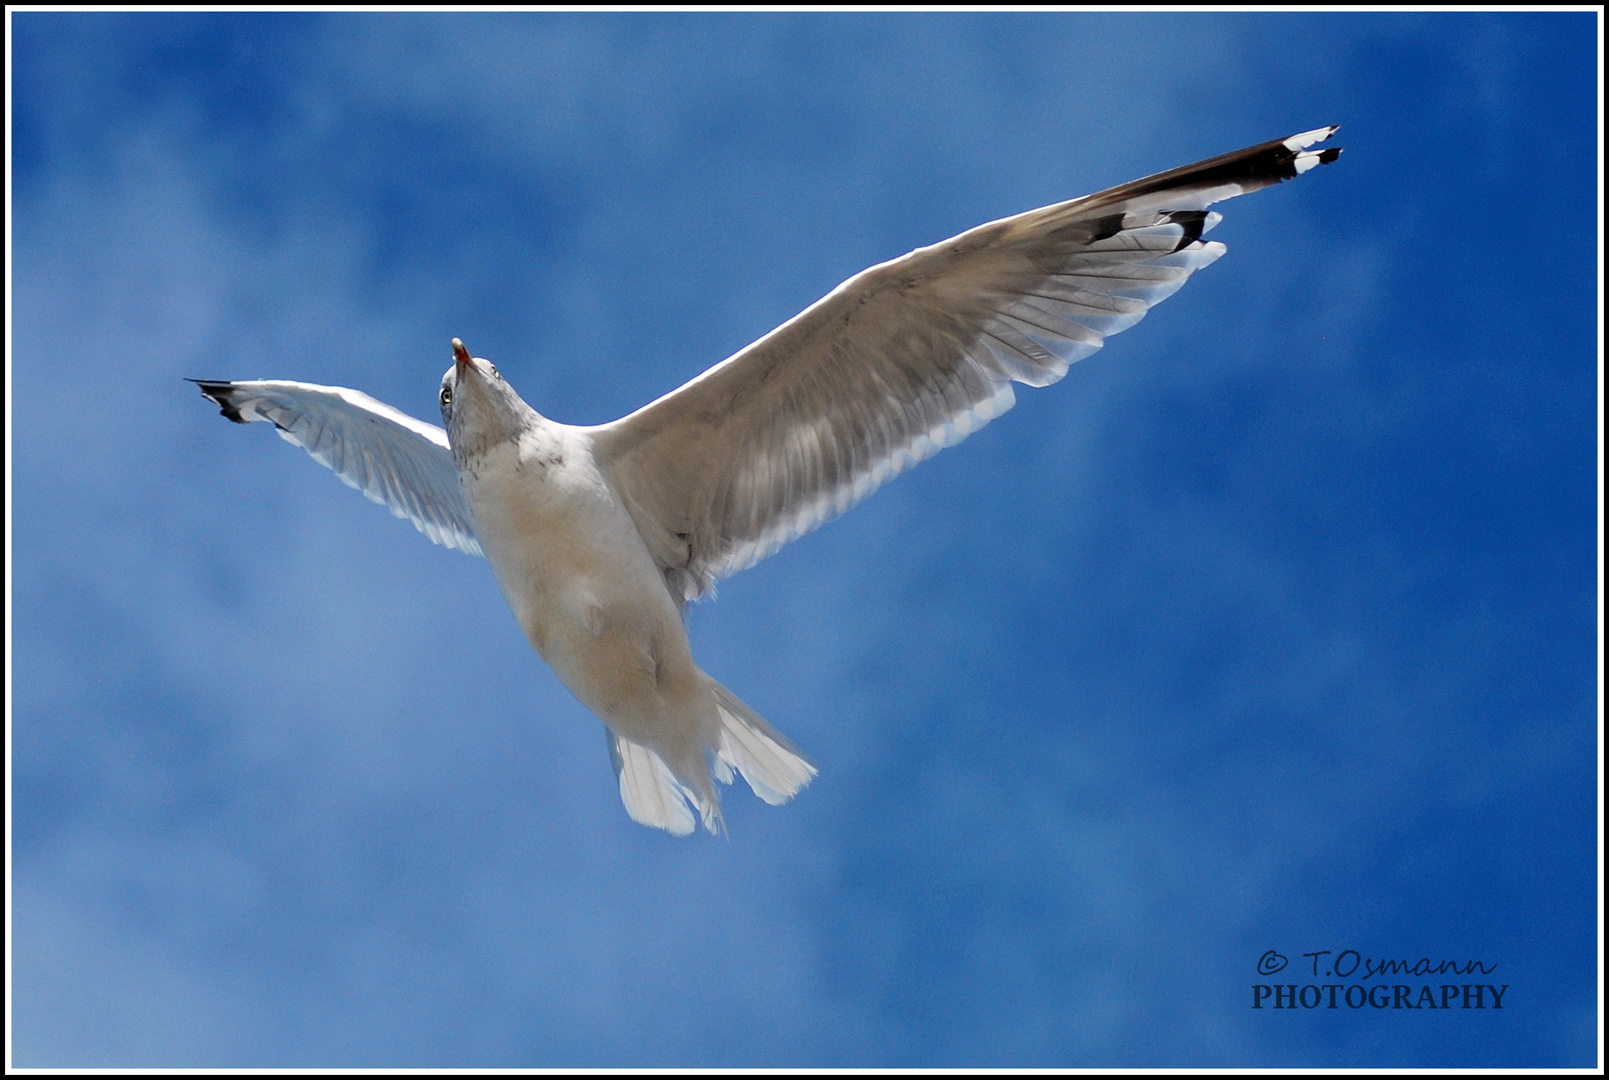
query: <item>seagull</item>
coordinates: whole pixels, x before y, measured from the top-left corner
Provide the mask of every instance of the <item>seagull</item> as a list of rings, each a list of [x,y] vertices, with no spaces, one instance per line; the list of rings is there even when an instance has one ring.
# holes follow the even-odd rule
[[[1339,147],[1315,149],[1338,129],[1333,125],[1251,147],[986,224],[858,273],[796,316],[679,388],[619,420],[598,426],[571,426],[545,418],[524,401],[489,360],[472,356],[458,338],[439,392],[443,428],[421,421],[356,390],[290,381],[192,381],[234,422],[266,421],[346,482],[441,545],[485,558],[528,641],[579,700],[602,720],[622,801],[632,820],[679,835],[725,830],[717,787],[739,773],[762,801],[781,805],[817,776],[817,767],[779,731],[695,663],[684,623],[685,605],[848,509],[894,476],[975,431],[1014,406],[1013,383],[1048,386],[1226,252],[1223,244],[1202,239],[1222,218],[1209,205],[1285,181],[1338,158]]]

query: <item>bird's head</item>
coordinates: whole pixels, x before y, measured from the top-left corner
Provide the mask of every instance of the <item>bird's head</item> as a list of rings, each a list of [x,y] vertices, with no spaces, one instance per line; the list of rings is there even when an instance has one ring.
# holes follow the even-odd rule
[[[505,440],[515,440],[540,418],[500,375],[495,365],[485,359],[471,357],[461,340],[453,338],[454,363],[443,376],[439,397],[443,420],[454,454],[461,460],[477,457]]]

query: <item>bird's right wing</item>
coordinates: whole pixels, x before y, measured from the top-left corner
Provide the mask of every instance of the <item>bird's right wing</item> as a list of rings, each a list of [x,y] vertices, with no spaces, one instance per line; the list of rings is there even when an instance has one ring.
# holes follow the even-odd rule
[[[681,387],[623,419],[593,429],[594,454],[620,494],[674,593],[687,601],[852,506],[897,473],[984,425],[1014,404],[1013,381],[1037,387],[1060,380],[1072,362],[1088,356],[1224,252],[1224,245],[1200,239],[1220,218],[1207,206],[1281,182],[1335,159],[1338,149],[1311,149],[1335,131],[1332,126],[1294,135],[984,225],[857,274],[793,319]]]
[[[361,392],[344,388],[278,380],[240,382],[193,380],[205,396],[220,406],[222,415],[237,423],[264,421],[274,424],[282,438],[300,447],[372,501],[386,505],[395,516],[407,518],[433,542],[474,555],[482,554],[460,485],[445,430],[409,416]]]

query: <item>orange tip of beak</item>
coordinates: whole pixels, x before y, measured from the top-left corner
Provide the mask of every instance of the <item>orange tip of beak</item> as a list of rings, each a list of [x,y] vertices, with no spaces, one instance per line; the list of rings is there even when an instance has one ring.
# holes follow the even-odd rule
[[[452,339],[452,346],[456,363],[460,366],[467,365],[472,358],[460,339],[456,337]]]

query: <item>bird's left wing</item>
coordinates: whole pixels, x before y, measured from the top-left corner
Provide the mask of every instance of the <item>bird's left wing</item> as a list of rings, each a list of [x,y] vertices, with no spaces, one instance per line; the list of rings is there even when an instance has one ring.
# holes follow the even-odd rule
[[[1061,379],[1070,363],[1089,355],[1224,252],[1224,245],[1200,239],[1220,218],[1205,207],[1288,179],[1335,159],[1338,149],[1309,149],[1333,134],[1334,127],[1294,135],[982,226],[857,274],[802,313],[689,383],[619,421],[593,429],[594,449],[675,593],[688,600],[847,509],[895,474],[984,425],[1014,404],[1013,381],[1041,387]]]
[[[344,388],[278,380],[237,382],[193,380],[205,396],[220,406],[223,416],[238,423],[265,421],[274,424],[282,438],[301,447],[372,501],[386,505],[395,516],[408,519],[433,542],[474,555],[482,554],[459,482],[445,430],[409,416],[361,392]]]

